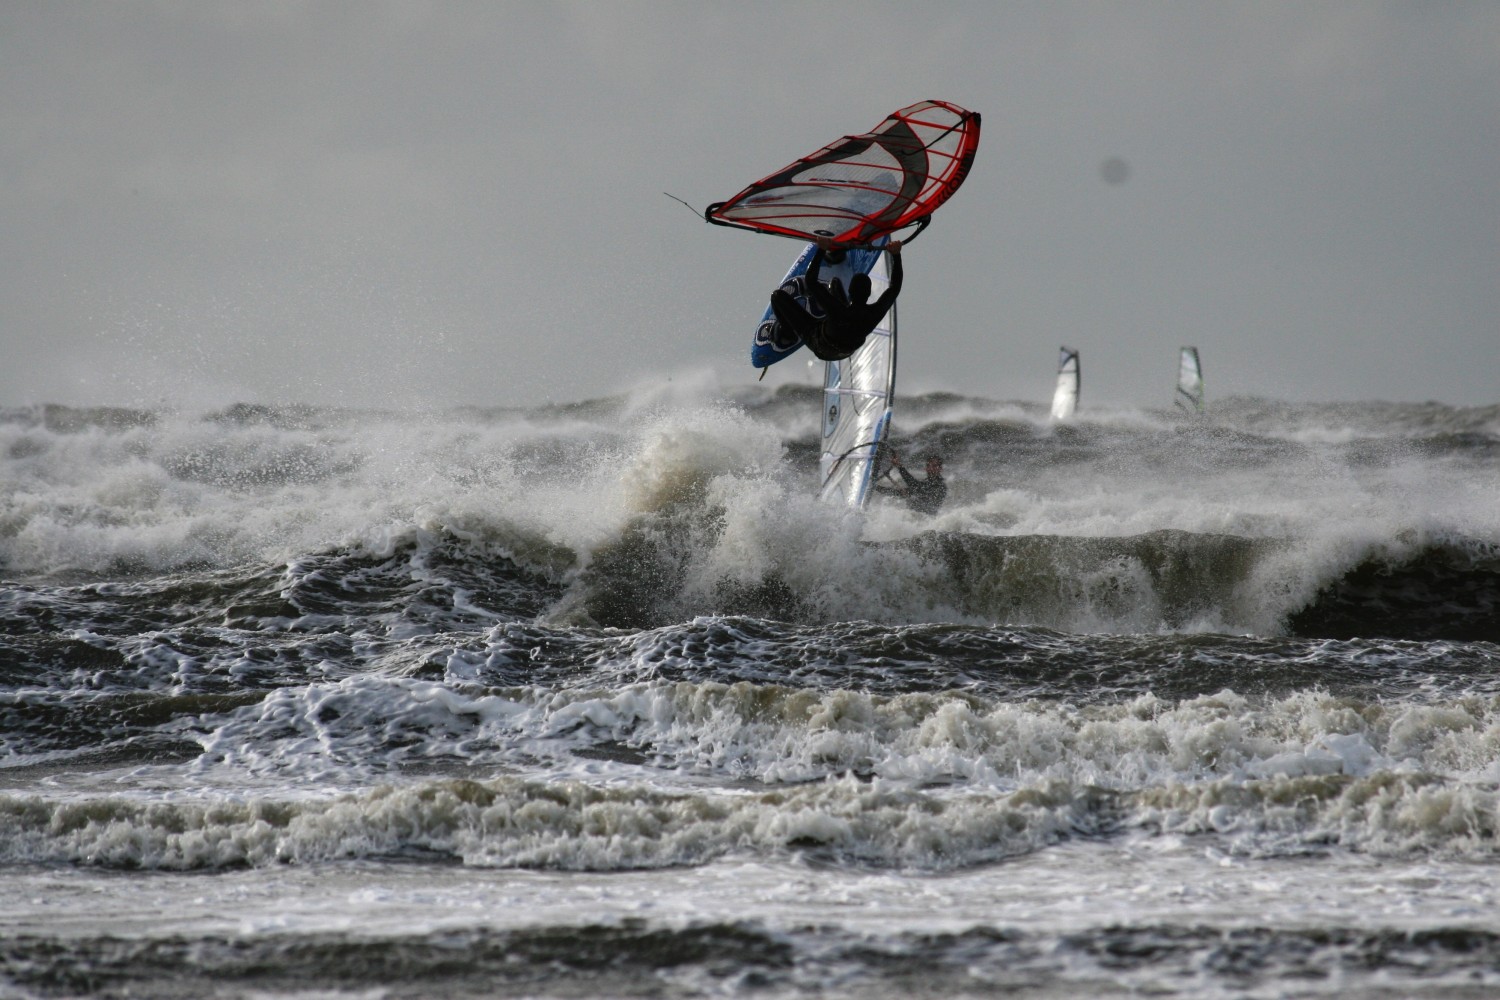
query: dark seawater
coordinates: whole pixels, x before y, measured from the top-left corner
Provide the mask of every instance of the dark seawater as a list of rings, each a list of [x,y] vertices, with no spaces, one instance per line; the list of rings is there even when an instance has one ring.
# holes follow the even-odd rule
[[[912,996],[1491,997],[1500,983],[1500,407],[1224,400],[1195,420],[1162,410],[1087,411],[1055,427],[1042,407],[939,394],[899,401],[896,445],[903,455],[944,454],[950,502],[931,519],[881,499],[862,515],[816,501],[817,393],[785,387],[724,398],[611,398],[559,406],[408,413],[241,405],[210,413],[43,406],[0,411],[0,997],[907,997]]]

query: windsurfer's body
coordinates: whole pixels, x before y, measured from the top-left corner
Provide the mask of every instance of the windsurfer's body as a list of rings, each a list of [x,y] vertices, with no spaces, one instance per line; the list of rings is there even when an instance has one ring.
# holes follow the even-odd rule
[[[771,294],[771,305],[777,319],[785,328],[795,333],[818,358],[827,361],[843,360],[861,347],[870,333],[881,321],[894,303],[901,289],[903,274],[899,241],[892,241],[883,248],[891,254],[890,281],[886,290],[873,302],[867,301],[872,285],[867,274],[860,273],[852,276],[847,296],[838,278],[826,286],[819,280],[821,264],[832,246],[829,240],[820,237],[817,249],[804,276],[810,306],[815,305],[821,316],[800,305],[786,289],[778,289]]]
[[[902,465],[898,454],[892,451],[892,466],[899,474],[904,483],[898,487],[890,487],[878,484],[874,487],[876,492],[904,498],[914,512],[931,515],[936,514],[946,498],[948,490],[943,474],[943,459],[936,455],[928,456],[925,469],[926,478],[920,481]]]

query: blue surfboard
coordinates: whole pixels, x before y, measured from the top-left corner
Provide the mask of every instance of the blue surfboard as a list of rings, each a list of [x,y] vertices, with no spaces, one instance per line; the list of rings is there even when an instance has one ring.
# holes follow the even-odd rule
[[[804,342],[791,331],[783,328],[768,304],[753,337],[751,349],[751,362],[754,367],[765,368],[797,351]],[[820,269],[820,278],[825,284],[837,276],[847,290],[851,278],[858,273],[869,273],[883,253],[877,249],[846,250],[843,260],[835,264],[824,261]],[[814,301],[810,303],[805,282],[805,274],[817,249],[816,244],[807,243],[778,286],[793,296],[797,302],[817,317],[823,314]],[[879,242],[883,245],[886,240],[883,236]]]

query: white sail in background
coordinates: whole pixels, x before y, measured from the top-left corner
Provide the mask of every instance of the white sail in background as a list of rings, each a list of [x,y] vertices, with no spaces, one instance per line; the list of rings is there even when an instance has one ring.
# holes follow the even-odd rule
[[[1077,350],[1065,346],[1060,348],[1060,356],[1056,386],[1051,409],[1051,417],[1055,420],[1065,420],[1071,418],[1076,411],[1081,384],[1080,356]]]
[[[1199,356],[1197,348],[1184,346],[1181,350],[1175,405],[1190,413],[1202,413],[1204,408],[1204,387]]]
[[[890,429],[896,365],[897,304],[893,305],[859,350],[844,360],[825,362],[825,373],[820,466],[822,477],[821,497],[837,497],[850,506],[864,508],[880,471],[881,447]],[[882,253],[870,271],[872,301],[885,291],[890,281],[888,254]]]

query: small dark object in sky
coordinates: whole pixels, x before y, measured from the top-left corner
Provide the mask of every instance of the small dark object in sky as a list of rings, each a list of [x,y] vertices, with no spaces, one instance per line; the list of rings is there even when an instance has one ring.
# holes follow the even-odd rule
[[[1128,179],[1130,172],[1129,164],[1123,158],[1117,157],[1111,157],[1101,164],[1100,173],[1103,180],[1112,185],[1122,184]]]

